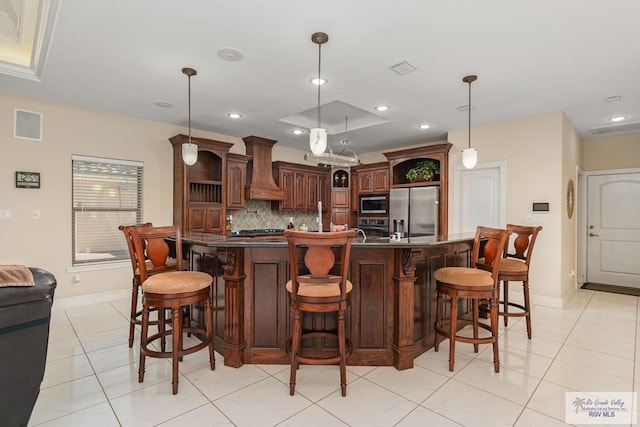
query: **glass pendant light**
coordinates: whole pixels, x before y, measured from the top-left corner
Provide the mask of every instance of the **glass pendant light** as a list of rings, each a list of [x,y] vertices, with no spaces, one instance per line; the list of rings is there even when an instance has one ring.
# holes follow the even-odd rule
[[[190,85],[191,77],[197,74],[195,69],[185,67],[182,69],[182,73],[188,76],[188,123],[189,129],[188,142],[182,144],[182,158],[185,164],[189,165],[189,166],[193,165],[197,162],[198,152],[198,146],[192,142],[191,133],[191,89]]]
[[[468,83],[469,88],[468,113],[468,148],[462,150],[462,158],[463,166],[468,169],[474,168],[477,163],[477,148],[471,148],[471,111],[472,107],[471,102],[471,83],[477,80],[477,75],[468,75],[463,78],[463,82]]]
[[[317,105],[317,127],[310,129],[310,149],[312,153],[318,155],[325,152],[327,145],[327,130],[321,127],[321,106],[320,102],[321,78],[321,46],[328,41],[328,35],[322,32],[312,33],[311,40],[318,45],[318,72]]]

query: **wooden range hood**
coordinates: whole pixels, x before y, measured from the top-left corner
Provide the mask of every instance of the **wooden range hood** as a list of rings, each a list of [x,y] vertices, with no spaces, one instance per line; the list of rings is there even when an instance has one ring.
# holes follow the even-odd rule
[[[246,149],[246,154],[251,157],[247,174],[247,180],[249,183],[245,188],[245,195],[247,199],[271,200],[276,201],[284,200],[285,194],[284,189],[279,188],[274,180],[272,170],[272,150],[277,141],[255,136],[248,136],[243,139]]]

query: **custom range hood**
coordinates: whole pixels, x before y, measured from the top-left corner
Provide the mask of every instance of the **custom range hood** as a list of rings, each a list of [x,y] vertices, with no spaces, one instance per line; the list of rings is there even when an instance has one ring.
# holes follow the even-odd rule
[[[255,136],[248,136],[243,139],[246,149],[246,154],[251,157],[247,174],[247,182],[250,182],[245,188],[245,195],[247,199],[271,200],[276,201],[284,200],[285,194],[284,189],[279,188],[274,180],[272,172],[272,150],[277,141]]]

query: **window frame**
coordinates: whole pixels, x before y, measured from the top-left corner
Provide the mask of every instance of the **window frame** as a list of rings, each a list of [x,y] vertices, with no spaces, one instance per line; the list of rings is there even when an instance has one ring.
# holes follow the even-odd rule
[[[72,225],[71,246],[72,268],[77,268],[94,266],[98,267],[119,264],[130,260],[130,255],[119,225],[141,224],[143,216],[143,205],[144,163],[140,161],[126,160],[77,155],[72,155],[72,178],[71,217]],[[96,245],[95,252],[93,246],[86,244],[90,241]]]

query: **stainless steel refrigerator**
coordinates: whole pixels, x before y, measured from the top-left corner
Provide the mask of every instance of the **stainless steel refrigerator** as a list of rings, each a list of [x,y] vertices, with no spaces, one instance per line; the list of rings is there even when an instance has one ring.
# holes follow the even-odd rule
[[[389,229],[390,233],[401,232],[403,237],[411,237],[433,235],[438,234],[439,200],[439,186],[431,186],[429,187],[416,187],[391,189],[390,193],[389,210]]]

